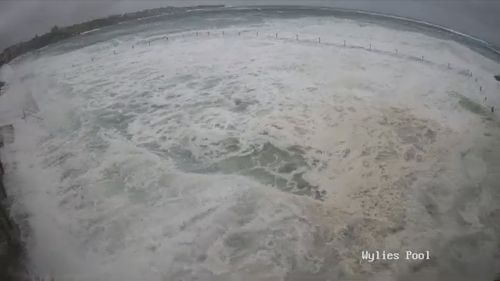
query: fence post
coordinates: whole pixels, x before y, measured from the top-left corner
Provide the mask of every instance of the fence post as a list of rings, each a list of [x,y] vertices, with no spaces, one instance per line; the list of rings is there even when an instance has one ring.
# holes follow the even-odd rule
[[[321,39],[322,38],[318,37],[318,43],[321,43]]]
[[[278,33],[276,31],[275,36],[277,40],[278,37]]]
[[[296,34],[296,39],[298,42],[299,39],[298,34]]]
[[[346,41],[345,39],[343,43],[344,47],[346,47]]]

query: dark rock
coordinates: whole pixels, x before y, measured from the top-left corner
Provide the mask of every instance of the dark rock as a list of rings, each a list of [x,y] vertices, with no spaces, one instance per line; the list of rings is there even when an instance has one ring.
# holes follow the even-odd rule
[[[498,81],[500,81],[500,75],[495,75],[494,78]]]
[[[288,174],[292,172],[298,168],[296,164],[294,163],[286,163],[285,165],[281,166],[278,170],[279,173],[284,173]]]
[[[348,148],[344,150],[343,158],[345,158],[350,154],[351,150]]]

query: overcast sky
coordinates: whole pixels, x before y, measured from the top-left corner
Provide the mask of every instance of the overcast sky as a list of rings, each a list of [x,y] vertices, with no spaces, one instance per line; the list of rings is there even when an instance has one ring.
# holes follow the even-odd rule
[[[37,34],[45,33],[54,25],[64,26],[113,14],[133,11],[156,7],[171,6],[185,6],[203,4],[250,5],[282,4],[326,6],[358,9],[386,13],[415,18],[450,27],[462,32],[470,34],[500,46],[500,0],[344,0],[340,1],[332,0],[202,0],[195,1],[187,0],[50,0],[0,0],[0,50],[22,40],[26,40]]]

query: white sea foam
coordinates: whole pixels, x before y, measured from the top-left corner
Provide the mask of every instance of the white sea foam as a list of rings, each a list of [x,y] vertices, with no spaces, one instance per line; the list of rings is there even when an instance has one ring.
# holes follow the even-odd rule
[[[243,26],[237,25],[215,30],[203,27],[193,31],[161,35],[161,26],[140,33],[126,34],[75,50],[49,53],[19,61],[1,70],[10,87],[0,99],[2,123],[14,122],[17,140],[2,153],[7,163],[8,192],[14,196],[14,213],[22,222],[33,272],[50,273],[62,280],[341,280],[373,277],[411,280],[452,278],[470,280],[494,275],[499,237],[498,184],[500,163],[498,117],[480,105],[486,95],[488,106],[500,106],[496,83],[492,78],[500,66],[457,43],[408,32],[327,17],[295,19],[272,19]],[[430,249],[436,256],[432,264],[392,263],[379,267],[359,263],[361,249]],[[22,113],[35,102],[37,110],[32,118]],[[463,70],[471,70],[474,77],[464,76]],[[425,62],[410,58],[425,56]]]

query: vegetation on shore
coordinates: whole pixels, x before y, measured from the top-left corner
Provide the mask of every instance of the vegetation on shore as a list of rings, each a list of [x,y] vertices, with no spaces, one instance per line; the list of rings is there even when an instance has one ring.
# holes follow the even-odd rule
[[[65,27],[54,26],[49,32],[39,36],[38,35],[27,41],[15,44],[5,49],[0,54],[0,67],[17,57],[28,52],[42,48],[46,46],[63,40],[72,37],[76,36],[88,31],[124,22],[142,18],[163,15],[178,11],[184,11],[193,7],[163,7],[161,8],[149,9],[136,12],[122,14],[120,15],[113,15],[103,18],[93,20]],[[194,8],[213,8],[224,7],[217,4],[217,6],[197,6]]]

